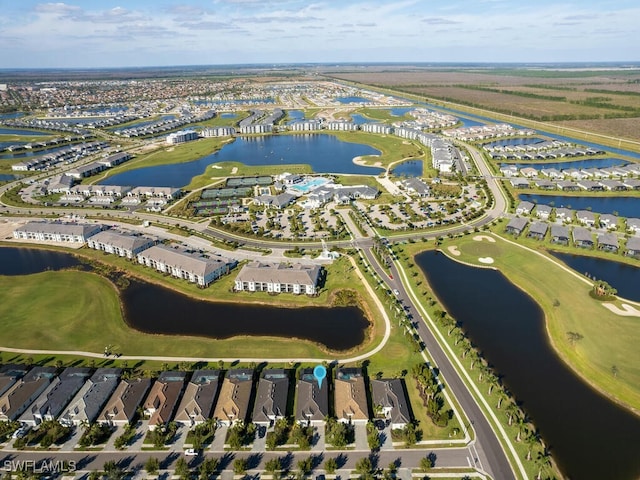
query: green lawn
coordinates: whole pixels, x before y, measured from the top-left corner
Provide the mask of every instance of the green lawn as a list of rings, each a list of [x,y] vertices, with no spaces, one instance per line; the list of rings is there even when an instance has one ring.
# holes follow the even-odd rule
[[[473,240],[473,235],[446,241],[441,246],[446,253],[449,246],[457,246],[462,255],[454,258],[479,266],[478,257],[493,257],[495,266],[515,284],[531,295],[544,310],[547,330],[553,346],[560,356],[576,372],[599,390],[636,410],[640,410],[640,351],[637,347],[640,342],[640,318],[615,315],[589,296],[590,286],[563,269],[560,263],[552,259],[541,250],[537,253],[509,243],[499,237],[495,243]],[[579,332],[584,338],[572,346],[566,332]],[[618,371],[616,376],[611,373],[614,364]]]

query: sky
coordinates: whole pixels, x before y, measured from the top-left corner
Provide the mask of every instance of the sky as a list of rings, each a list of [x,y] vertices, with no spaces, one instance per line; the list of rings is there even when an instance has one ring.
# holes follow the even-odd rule
[[[72,0],[51,3],[34,0],[0,0],[0,68],[83,68],[180,65],[395,62],[590,62],[640,60],[640,3],[636,0],[597,1],[587,0],[569,2],[541,0],[236,0]]]

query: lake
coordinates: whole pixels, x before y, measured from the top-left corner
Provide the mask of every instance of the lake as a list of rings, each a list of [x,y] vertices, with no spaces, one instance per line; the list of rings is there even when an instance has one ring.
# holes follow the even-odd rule
[[[637,448],[640,435],[640,419],[614,404],[588,386],[572,373],[557,356],[549,344],[544,327],[543,312],[531,298],[512,284],[498,271],[467,266],[451,260],[439,252],[431,251],[417,255],[416,262],[425,273],[435,293],[452,317],[459,321],[473,343],[481,351],[534,422],[563,473],[568,477],[582,480],[599,479],[636,480],[640,474],[640,459]]]
[[[554,168],[558,170],[562,170],[574,168],[580,170],[580,169],[595,168],[606,168],[616,166],[621,166],[629,164],[628,161],[618,158],[598,158],[596,159],[588,159],[563,162],[525,163],[504,163],[500,166],[514,165],[518,168],[533,168],[538,170]]]
[[[413,161],[407,161],[393,167],[391,173],[398,176],[417,177],[423,177],[423,162],[420,160],[415,160]]]
[[[350,115],[353,123],[356,125],[361,125],[367,123],[372,123],[376,122],[376,120],[363,116],[365,115],[355,113],[351,113]]]
[[[193,177],[202,174],[208,165],[221,162],[238,162],[248,165],[269,165],[282,166],[282,171],[286,171],[286,166],[290,164],[309,164],[315,173],[345,173],[375,175],[380,172],[381,168],[360,166],[353,163],[353,158],[362,155],[379,155],[379,151],[367,145],[345,142],[331,135],[319,134],[298,134],[294,135],[274,135],[250,137],[237,137],[234,142],[226,144],[217,152],[186,163],[148,167],[132,170],[115,175],[100,182],[107,185],[158,186],[182,187],[190,182]]]
[[[633,218],[640,216],[640,197],[632,197],[576,196],[544,195],[532,194],[518,194],[519,199],[535,203],[559,207],[569,208],[575,210],[585,210],[590,209],[595,213],[606,213],[613,214],[615,211],[618,216]]]
[[[287,113],[289,120],[287,121],[287,125],[288,125],[305,120],[305,113],[301,110],[289,110],[285,113]]]
[[[587,273],[592,277],[600,280],[604,280],[617,290],[619,296],[629,300],[640,302],[640,266],[635,266],[623,263],[605,259],[581,255],[577,255],[557,252],[550,252],[557,258],[574,270],[582,274]]]
[[[130,285],[121,292],[127,325],[137,330],[149,333],[175,335],[189,335],[221,339],[242,335],[297,338],[319,343],[333,350],[346,350],[356,347],[364,341],[369,322],[361,310],[356,307],[325,307],[285,308],[235,303],[219,303],[196,300],[161,286],[137,280],[131,280]],[[0,247],[0,275],[24,275],[38,273],[47,270],[58,270],[83,265],[82,261],[70,254],[41,249],[6,247]],[[234,277],[238,271],[232,271]]]

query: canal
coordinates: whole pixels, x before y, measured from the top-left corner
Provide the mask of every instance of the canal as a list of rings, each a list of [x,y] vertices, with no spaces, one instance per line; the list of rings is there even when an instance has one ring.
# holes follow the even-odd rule
[[[637,448],[640,435],[640,419],[616,405],[592,389],[571,372],[557,356],[550,345],[545,331],[543,313],[539,306],[527,295],[512,284],[499,271],[471,267],[453,261],[440,252],[430,251],[416,256],[416,262],[425,273],[435,293],[452,317],[461,323],[462,327],[474,344],[501,377],[503,382],[528,414],[540,432],[564,475],[573,479],[637,479],[640,474],[640,459]]]

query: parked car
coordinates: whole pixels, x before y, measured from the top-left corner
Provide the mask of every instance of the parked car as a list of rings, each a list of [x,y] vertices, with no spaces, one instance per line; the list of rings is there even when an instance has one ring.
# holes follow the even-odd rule
[[[185,456],[197,456],[199,452],[192,448],[190,448],[185,450]]]

